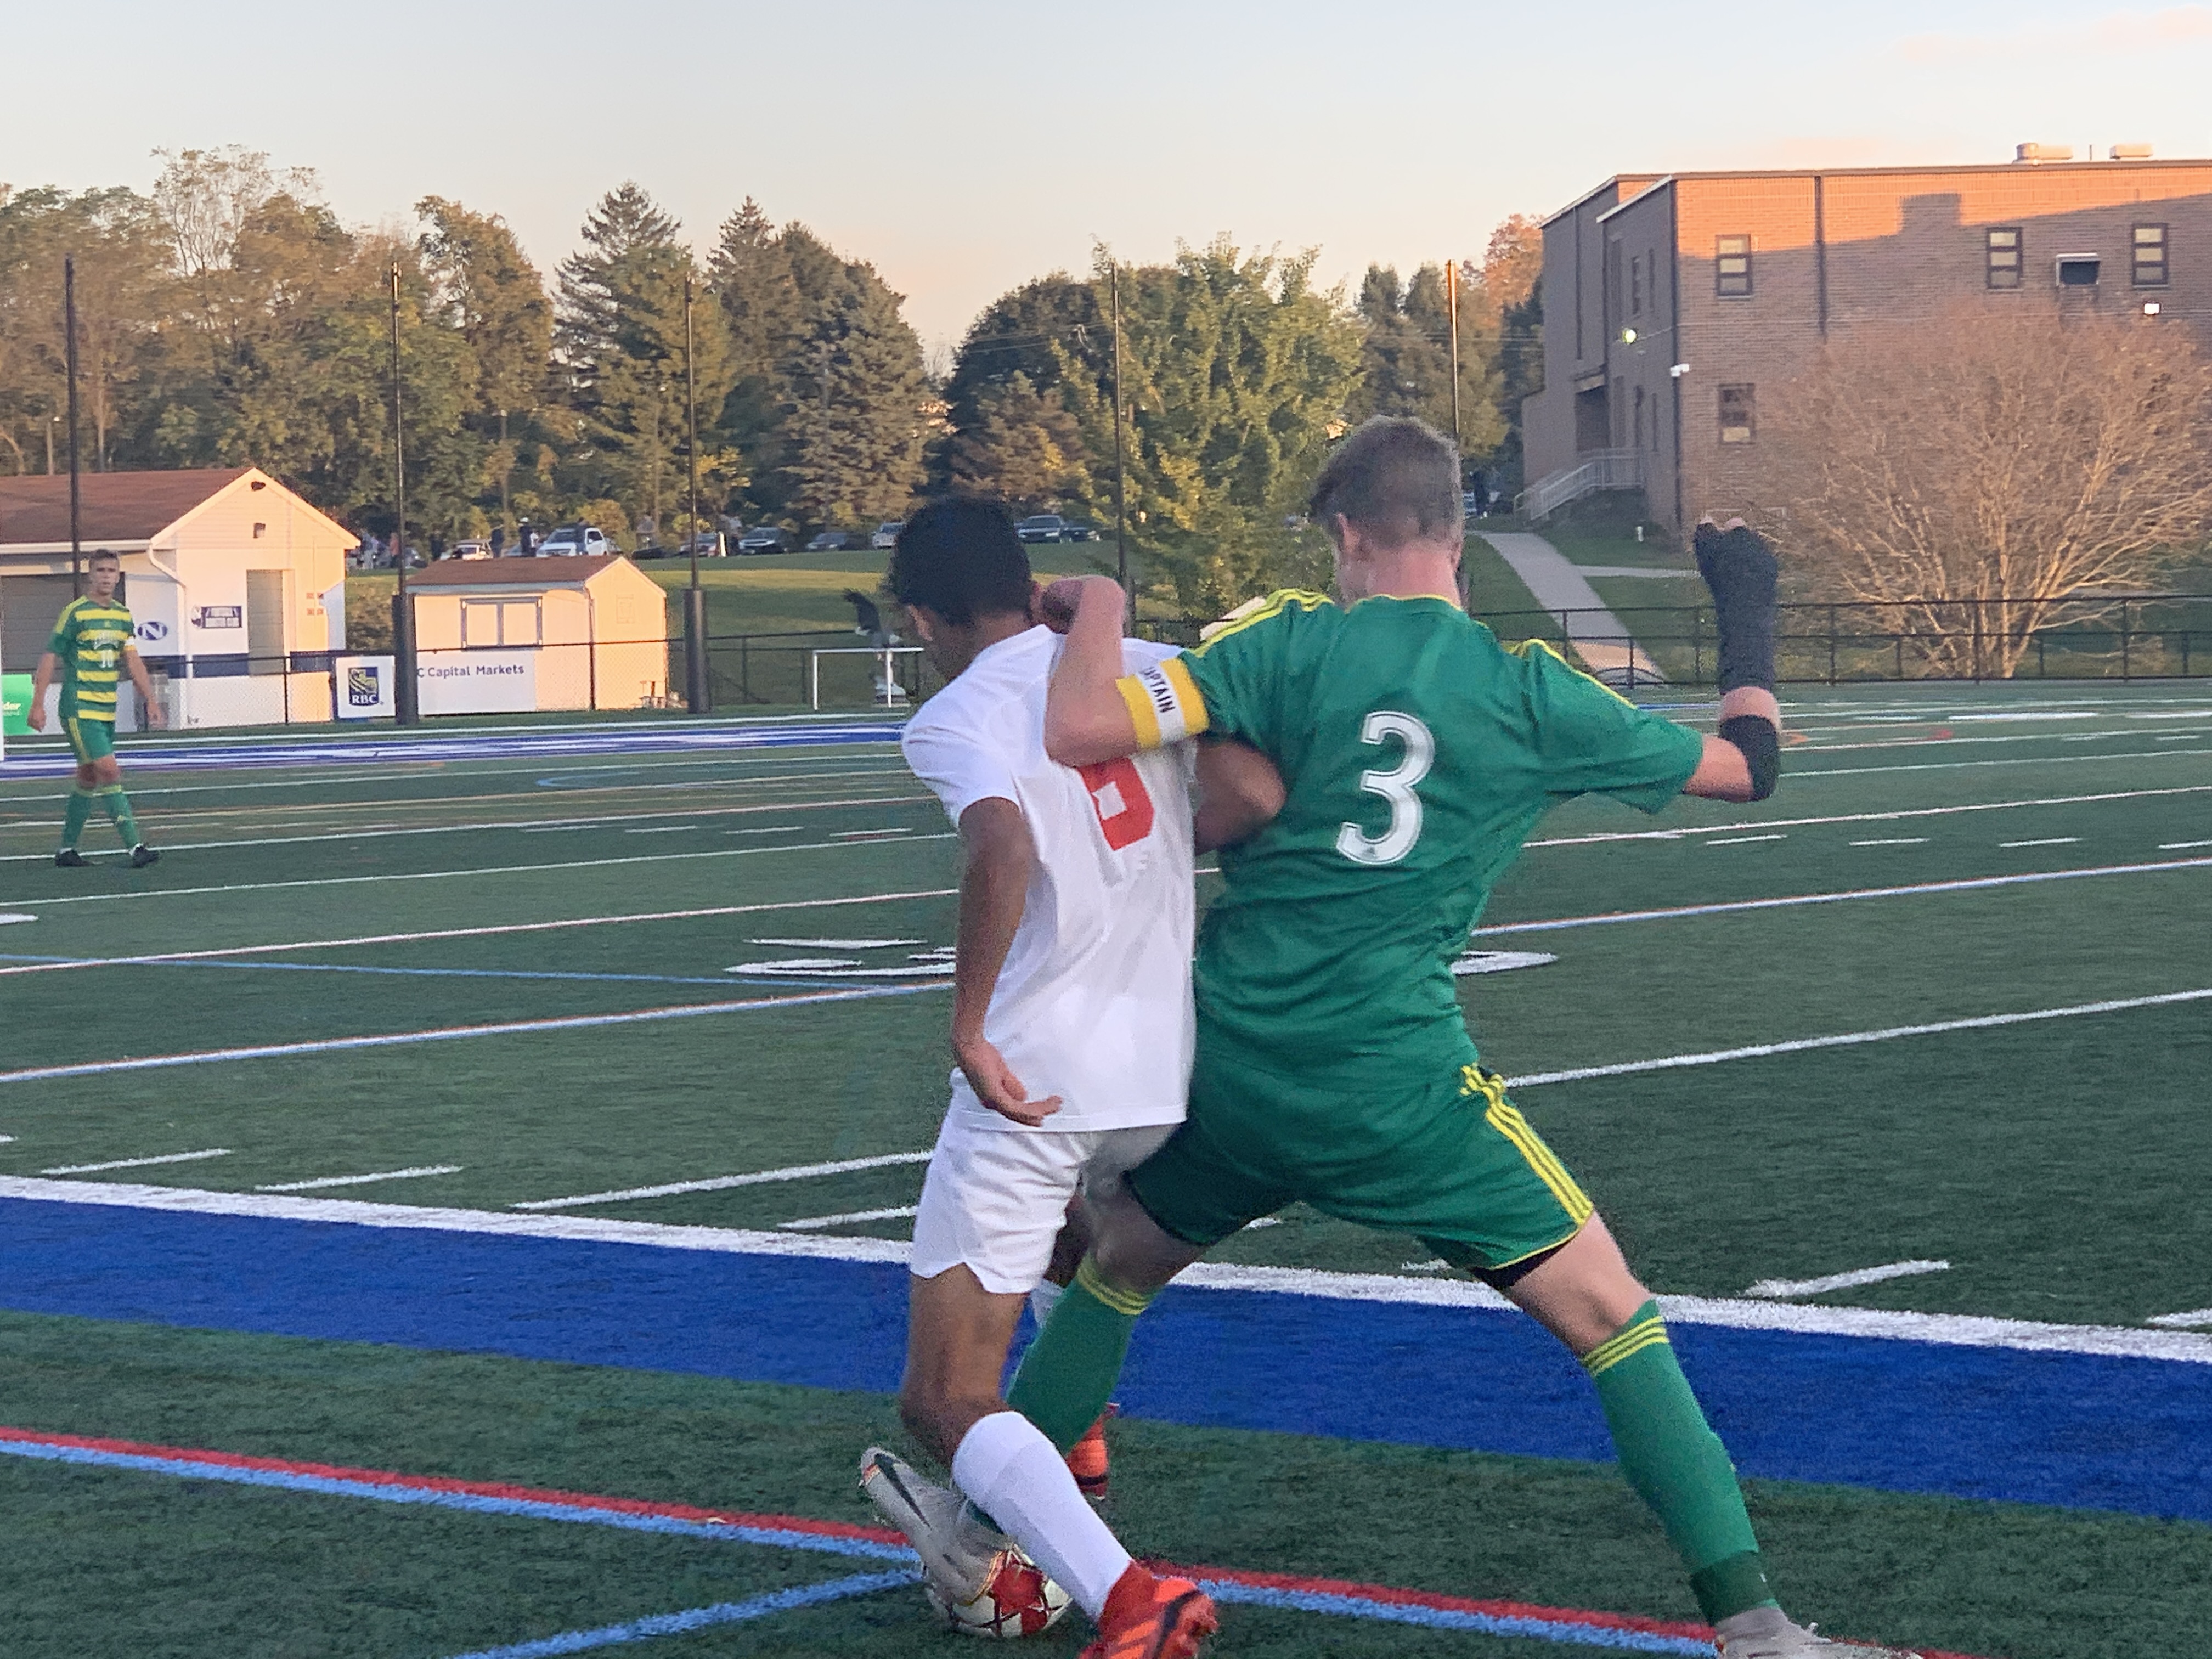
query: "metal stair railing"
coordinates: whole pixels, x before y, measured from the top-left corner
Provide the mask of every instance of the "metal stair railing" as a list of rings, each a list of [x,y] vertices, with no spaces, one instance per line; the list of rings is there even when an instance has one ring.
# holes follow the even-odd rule
[[[1568,504],[1597,490],[1640,488],[1644,484],[1644,453],[1635,448],[1590,452],[1576,465],[1547,476],[1519,494],[1515,500],[1515,513],[1531,520],[1540,520]]]

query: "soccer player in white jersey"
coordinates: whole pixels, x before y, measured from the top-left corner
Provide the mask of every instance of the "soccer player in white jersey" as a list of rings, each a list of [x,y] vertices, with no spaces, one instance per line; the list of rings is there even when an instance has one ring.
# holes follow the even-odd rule
[[[906,1426],[950,1468],[972,1509],[880,1448],[863,1459],[863,1487],[915,1542],[939,1594],[963,1604],[987,1589],[1009,1534],[1101,1626],[1100,1656],[1135,1638],[1157,1659],[1188,1655],[1212,1627],[1211,1606],[1195,1586],[1137,1566],[1093,1511],[1053,1442],[1003,1402],[1000,1382],[1025,1297],[1041,1284],[1071,1202],[1085,1185],[1115,1180],[1158,1147],[1182,1119],[1194,1036],[1191,998],[1194,847],[1240,839],[1280,808],[1280,783],[1271,764],[1242,744],[1184,745],[1079,769],[1052,763],[1042,746],[1047,690],[1064,641],[1033,620],[1034,580],[1010,515],[995,503],[955,500],[920,512],[899,535],[888,582],[948,684],[909,720],[902,742],[906,761],[942,801],[964,842],[952,1024],[952,1099],[929,1165],[914,1231],[908,1365],[899,1403]],[[1134,640],[1124,647],[1132,673],[1175,653]]]

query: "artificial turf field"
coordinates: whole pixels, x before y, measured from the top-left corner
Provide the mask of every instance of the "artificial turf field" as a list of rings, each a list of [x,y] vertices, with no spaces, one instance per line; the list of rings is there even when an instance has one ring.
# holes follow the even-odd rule
[[[686,1655],[951,1652],[878,1544],[781,1519],[741,1537],[682,1508],[866,1525],[852,1472],[871,1438],[893,1441],[902,1240],[945,1088],[941,949],[951,945],[957,843],[872,722],[660,723],[324,739],[284,757],[239,738],[143,743],[193,765],[125,765],[159,866],[58,872],[47,862],[65,784],[35,744],[0,766],[0,1452],[7,1653],[449,1656],[578,1651],[585,1631]],[[1606,1212],[1646,1280],[1672,1298],[1678,1346],[1741,1465],[1787,1604],[1844,1633],[2008,1659],[2198,1654],[2212,1601],[2212,1237],[2202,1173],[2212,1161],[2212,696],[2185,687],[1876,687],[1795,694],[1784,789],[1759,807],[1564,805],[1499,889],[1478,947],[1555,953],[1556,963],[1461,981],[1487,1060]],[[1228,1611],[1221,1655],[1534,1656],[1562,1642],[1688,1652],[1693,1609],[1661,1538],[1608,1466],[1578,1372],[1401,1240],[1297,1212],[1231,1243],[1201,1288],[1172,1293],[1141,1329],[1117,1444],[1117,1519],[1133,1547],[1174,1560],[1427,1593],[1427,1601],[1261,1584]],[[1899,1263],[1929,1268],[1823,1291],[1807,1282]],[[1649,1631],[1541,1609],[1635,1615]],[[1078,1619],[1036,1649],[1073,1652]]]

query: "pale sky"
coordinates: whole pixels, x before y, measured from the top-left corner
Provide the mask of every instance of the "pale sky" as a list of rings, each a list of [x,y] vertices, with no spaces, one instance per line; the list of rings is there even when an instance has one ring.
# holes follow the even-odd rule
[[[11,17],[0,182],[149,186],[157,149],[240,143],[319,173],[332,205],[350,222],[394,222],[429,193],[504,215],[549,276],[594,200],[628,178],[649,190],[702,246],[746,194],[878,267],[931,346],[947,347],[991,298],[1036,273],[1086,266],[1094,239],[1144,262],[1226,231],[1244,246],[1318,247],[1328,279],[1353,278],[1367,264],[1479,255],[1494,222],[1515,210],[1546,215],[1617,171],[2009,161],[2015,143],[2152,143],[2160,156],[2212,155],[2212,4],[2126,11],[2047,0],[1864,0],[1854,6],[1641,0],[1499,5],[1461,0],[1173,0],[1064,7],[1042,0],[787,0],[785,4],[386,0],[373,9],[234,0],[112,0],[94,9],[46,6]]]

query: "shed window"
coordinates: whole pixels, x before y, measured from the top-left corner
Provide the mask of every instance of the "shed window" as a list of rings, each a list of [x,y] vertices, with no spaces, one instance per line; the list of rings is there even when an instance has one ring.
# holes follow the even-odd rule
[[[1719,235],[1716,241],[1716,292],[1719,297],[1750,297],[1753,294],[1752,238],[1747,234]]]
[[[2161,223],[2134,225],[2132,234],[2132,262],[2133,284],[2138,288],[2165,287],[2169,282],[2168,248],[2168,227]]]
[[[540,608],[538,600],[469,599],[462,603],[462,643],[465,647],[526,647],[541,643]]]
[[[1750,385],[1735,385],[1718,387],[1719,437],[1723,444],[1746,444],[1755,441],[1755,387]]]
[[[1991,227],[1985,232],[1985,283],[1990,289],[2017,289],[2021,284],[2023,234],[2020,227]]]

